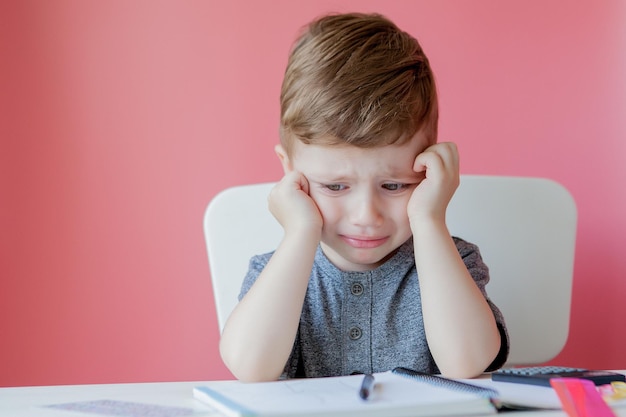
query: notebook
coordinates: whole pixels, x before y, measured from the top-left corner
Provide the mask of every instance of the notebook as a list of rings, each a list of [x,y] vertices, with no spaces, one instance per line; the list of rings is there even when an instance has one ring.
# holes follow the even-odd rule
[[[237,381],[222,381],[210,382],[194,388],[194,397],[227,416],[239,417],[302,416],[312,417],[325,415],[375,417],[412,416],[419,417],[463,415],[463,416],[495,414],[497,410],[493,403],[494,390],[490,390],[490,395],[478,392],[474,392],[466,387],[448,386],[426,380],[410,378],[396,370],[374,374],[375,382],[373,390],[367,400],[360,399],[359,392],[364,376],[360,375],[318,378],[293,379],[259,383],[244,383]]]

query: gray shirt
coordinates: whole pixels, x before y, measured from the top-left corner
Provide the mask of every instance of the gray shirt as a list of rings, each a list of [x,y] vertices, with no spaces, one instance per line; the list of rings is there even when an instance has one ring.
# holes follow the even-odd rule
[[[430,352],[426,339],[422,314],[420,291],[413,250],[413,241],[409,238],[390,259],[378,268],[363,272],[348,272],[340,270],[331,263],[318,246],[304,302],[298,331],[291,355],[286,365],[283,377],[320,377],[385,371],[401,366],[429,373],[439,372]],[[503,365],[508,355],[508,337],[501,312],[487,297],[485,286],[489,280],[488,268],[484,263],[476,246],[461,239],[453,238],[458,250],[468,270],[490,305],[499,328],[502,342],[500,352],[488,370],[497,369]],[[250,262],[249,270],[244,280],[239,298],[241,300],[253,284],[273,254],[269,253],[253,257]]]

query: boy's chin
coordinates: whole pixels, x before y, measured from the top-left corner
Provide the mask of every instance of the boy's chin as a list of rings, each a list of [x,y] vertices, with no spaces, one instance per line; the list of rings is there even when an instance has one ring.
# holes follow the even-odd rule
[[[396,251],[395,249],[390,253],[376,253],[376,250],[352,249],[345,251],[337,251],[328,246],[322,245],[322,249],[330,261],[338,268],[344,271],[359,272],[375,269],[380,266],[390,258]]]

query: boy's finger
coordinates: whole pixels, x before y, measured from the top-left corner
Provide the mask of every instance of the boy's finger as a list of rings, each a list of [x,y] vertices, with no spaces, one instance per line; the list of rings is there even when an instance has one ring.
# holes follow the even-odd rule
[[[444,163],[444,162],[440,154],[430,148],[429,148],[423,152],[416,157],[413,169],[416,172],[425,172],[428,177],[428,171],[432,169],[441,169]]]
[[[452,142],[445,142],[441,143],[440,154],[442,158],[445,162],[445,165],[449,167],[453,167],[457,166],[459,162],[458,151],[456,144]]]
[[[309,188],[309,184],[307,178],[302,174],[300,174],[298,179],[300,187],[301,187],[302,191],[303,191],[308,195],[310,195]]]
[[[452,142],[443,142],[434,145],[426,149],[424,152],[417,156],[414,166],[414,172],[428,171],[428,169],[436,169],[454,174],[458,172],[459,159],[456,145]]]

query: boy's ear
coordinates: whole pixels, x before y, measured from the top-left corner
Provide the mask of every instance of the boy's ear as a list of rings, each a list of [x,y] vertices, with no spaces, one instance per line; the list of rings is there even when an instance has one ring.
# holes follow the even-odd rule
[[[284,173],[286,174],[292,171],[293,171],[293,166],[291,161],[289,157],[283,147],[280,144],[275,146],[275,152],[279,159],[283,167]]]

